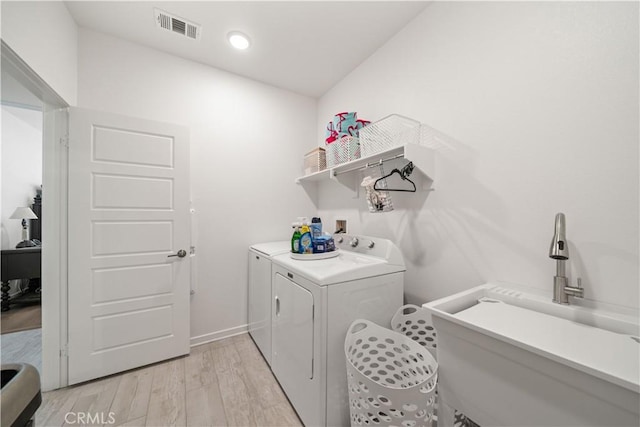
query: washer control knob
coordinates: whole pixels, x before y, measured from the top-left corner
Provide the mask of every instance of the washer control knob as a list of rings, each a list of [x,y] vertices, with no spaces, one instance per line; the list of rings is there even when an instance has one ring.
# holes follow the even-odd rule
[[[375,242],[374,241],[370,241],[368,244],[368,248],[371,249],[375,246]]]
[[[357,237],[355,237],[350,241],[350,245],[355,248],[356,247],[358,246],[359,241]]]
[[[344,239],[343,237],[339,237],[337,240],[338,243],[343,243]]]

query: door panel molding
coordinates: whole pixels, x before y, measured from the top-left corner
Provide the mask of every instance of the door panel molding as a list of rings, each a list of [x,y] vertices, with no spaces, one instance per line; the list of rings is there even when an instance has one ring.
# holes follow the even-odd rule
[[[69,223],[73,225],[69,230],[69,291],[69,385],[189,353],[190,258],[169,257],[181,249],[189,250],[190,244],[189,173],[188,130],[180,126],[83,109],[70,108],[69,168]]]

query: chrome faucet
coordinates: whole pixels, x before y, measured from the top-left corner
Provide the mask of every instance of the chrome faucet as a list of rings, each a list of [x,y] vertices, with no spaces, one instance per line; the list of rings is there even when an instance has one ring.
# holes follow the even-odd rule
[[[577,287],[571,286],[565,272],[565,263],[569,258],[569,250],[566,235],[565,215],[562,213],[558,213],[555,218],[555,229],[549,252],[549,257],[556,260],[556,266],[557,270],[554,279],[553,302],[561,304],[569,304],[569,295],[582,298],[584,292],[580,278],[577,279]]]

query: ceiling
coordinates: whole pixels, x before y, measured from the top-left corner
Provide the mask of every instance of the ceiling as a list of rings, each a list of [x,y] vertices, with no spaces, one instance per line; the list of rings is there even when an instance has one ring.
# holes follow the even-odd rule
[[[312,97],[321,96],[374,52],[426,7],[429,2],[415,1],[350,1],[344,2],[322,1],[256,1],[252,2],[238,1],[125,1],[121,2],[101,1],[67,1],[67,8],[79,26],[105,33],[272,85]],[[193,40],[157,27],[154,18],[154,7],[202,26],[200,40]],[[244,51],[234,50],[226,40],[226,34],[233,30],[245,32],[252,39],[252,46]]]

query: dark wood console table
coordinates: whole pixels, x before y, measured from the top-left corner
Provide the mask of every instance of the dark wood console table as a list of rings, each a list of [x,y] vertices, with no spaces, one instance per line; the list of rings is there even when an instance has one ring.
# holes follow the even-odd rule
[[[2,284],[1,289],[1,311],[7,311],[10,309],[9,292],[9,280],[20,279],[39,279],[41,276],[41,247],[29,247],[31,248],[10,249],[1,251],[1,280]]]

